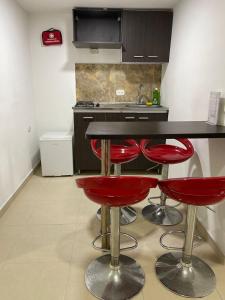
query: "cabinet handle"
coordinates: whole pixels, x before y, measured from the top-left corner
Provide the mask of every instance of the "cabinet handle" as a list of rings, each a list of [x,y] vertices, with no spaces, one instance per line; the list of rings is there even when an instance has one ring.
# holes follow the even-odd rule
[[[149,55],[146,57],[151,58],[158,58],[158,56],[154,55]]]
[[[91,116],[86,116],[82,118],[85,119],[89,119],[90,120],[95,118]]]
[[[135,55],[132,57],[137,58],[144,58],[144,56],[142,55]]]
[[[133,116],[126,116],[125,119],[129,120],[134,119],[136,118]]]
[[[148,120],[150,118],[148,117],[138,117],[139,120]]]

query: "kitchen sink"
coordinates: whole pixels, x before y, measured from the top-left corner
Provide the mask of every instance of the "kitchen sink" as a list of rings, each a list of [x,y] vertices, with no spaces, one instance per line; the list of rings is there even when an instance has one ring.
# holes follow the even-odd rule
[[[156,105],[152,106],[148,106],[144,104],[127,104],[126,107],[135,108],[140,108],[144,109],[143,108],[150,109],[153,108],[151,109],[155,108],[158,108],[162,106]]]
[[[146,108],[148,107],[144,104],[127,104],[126,107],[137,108]]]

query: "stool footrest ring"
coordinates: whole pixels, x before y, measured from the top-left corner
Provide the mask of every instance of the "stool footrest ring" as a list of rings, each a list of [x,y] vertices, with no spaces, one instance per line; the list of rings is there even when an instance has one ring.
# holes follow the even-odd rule
[[[167,246],[167,245],[163,243],[163,240],[167,235],[176,234],[176,233],[185,235],[185,231],[181,230],[170,230],[172,231],[165,232],[165,233],[161,235],[160,240],[160,245],[164,248],[168,250],[178,250],[182,251],[183,249],[183,247],[175,247],[171,246],[173,247]],[[194,235],[195,240],[193,246],[193,248],[195,248],[199,246],[203,240],[203,238],[202,237],[198,235]]]
[[[133,245],[128,247],[120,248],[120,251],[126,251],[131,250],[137,248],[138,244],[138,243],[137,239],[136,239],[130,235],[126,233],[120,232],[120,235],[125,236],[132,240],[134,243]],[[108,249],[103,248],[95,245],[96,242],[101,238],[105,236],[108,236],[112,233],[108,232],[110,233],[100,234],[92,241],[92,245],[95,250],[97,250],[105,252],[110,252],[110,250]]]

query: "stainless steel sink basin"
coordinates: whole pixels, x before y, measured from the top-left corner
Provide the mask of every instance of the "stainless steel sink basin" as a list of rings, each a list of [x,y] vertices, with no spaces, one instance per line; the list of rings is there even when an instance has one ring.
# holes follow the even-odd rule
[[[139,108],[144,109],[142,108],[146,109],[151,109],[158,108],[162,107],[158,105],[148,106],[144,104],[127,104],[126,107],[129,108]]]
[[[147,108],[149,107],[144,104],[127,104],[126,107],[137,108]]]

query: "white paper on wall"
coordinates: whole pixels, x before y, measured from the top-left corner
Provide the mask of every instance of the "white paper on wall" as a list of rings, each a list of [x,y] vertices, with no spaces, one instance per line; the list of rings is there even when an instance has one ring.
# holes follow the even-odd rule
[[[219,103],[221,95],[221,92],[216,92],[212,91],[210,94],[209,108],[208,113],[208,123],[211,124],[216,125],[218,121]]]
[[[218,119],[218,120],[217,124],[223,126],[225,126],[225,98],[220,98],[219,101]]]

